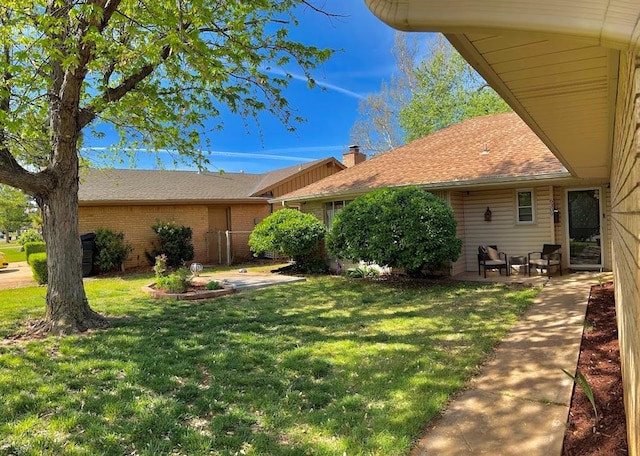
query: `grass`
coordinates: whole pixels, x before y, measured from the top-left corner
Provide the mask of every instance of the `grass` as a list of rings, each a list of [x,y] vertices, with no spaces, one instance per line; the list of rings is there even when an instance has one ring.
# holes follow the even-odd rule
[[[0,346],[0,454],[120,455],[124,454],[245,455],[405,455],[424,424],[442,410],[451,394],[458,392],[536,294],[535,290],[457,283],[412,287],[331,277],[310,278],[307,282],[255,290],[216,300],[193,303],[151,300],[139,294],[140,286],[149,281],[149,276],[86,280],[86,289],[93,309],[116,318],[112,330]],[[5,336],[15,329],[17,320],[42,314],[44,288],[26,288],[0,291],[0,333]]]
[[[15,262],[22,262],[26,261],[25,251],[21,251],[22,247],[20,244],[14,243],[7,244],[4,240],[0,240],[0,251],[6,254],[5,262],[6,260],[10,263]]]

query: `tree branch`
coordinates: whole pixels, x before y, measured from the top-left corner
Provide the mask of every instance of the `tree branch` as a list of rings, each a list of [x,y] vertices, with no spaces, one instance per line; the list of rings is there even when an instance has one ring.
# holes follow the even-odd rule
[[[114,88],[108,88],[101,98],[106,104],[116,102],[123,98],[126,94],[132,90],[141,82],[146,78],[163,62],[171,55],[171,47],[165,44],[160,55],[160,60],[156,63],[143,66],[138,72],[123,80],[121,84]],[[88,107],[81,110],[79,117],[79,127],[83,128],[94,120],[99,112],[93,107]]]
[[[0,182],[4,183],[12,187],[18,188],[34,196],[41,196],[47,194],[54,186],[55,180],[51,173],[45,170],[37,173],[32,173],[23,168],[15,159],[7,147],[2,147],[0,150]]]

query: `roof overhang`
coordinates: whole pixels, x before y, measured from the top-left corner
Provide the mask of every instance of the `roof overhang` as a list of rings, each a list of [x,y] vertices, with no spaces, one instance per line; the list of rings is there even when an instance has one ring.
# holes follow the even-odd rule
[[[608,178],[598,178],[578,180],[567,173],[532,176],[506,177],[487,178],[430,183],[419,183],[411,184],[427,190],[438,191],[464,191],[515,188],[521,187],[553,186],[562,186],[566,187],[586,183],[597,185],[602,185],[608,183]],[[330,201],[352,199],[370,192],[375,188],[360,188],[341,191],[334,191],[313,195],[289,198],[274,198],[269,201],[274,204],[296,204],[301,202],[322,201]],[[385,187],[395,187],[391,185]],[[397,185],[401,187],[406,185]]]
[[[621,0],[593,0],[588,3],[576,0],[542,0],[518,2],[494,0],[365,0],[371,11],[383,21],[399,30],[443,32],[462,55],[513,108],[574,176],[582,178],[608,178],[610,173],[619,59],[621,52],[638,50],[640,35],[640,3]]]
[[[79,207],[110,206],[158,206],[181,205],[203,205],[207,206],[224,205],[228,206],[235,204],[269,204],[267,197],[254,197],[252,198],[222,199],[202,199],[186,200],[182,199],[178,200],[139,200],[134,199],[126,200],[83,200],[79,201]]]

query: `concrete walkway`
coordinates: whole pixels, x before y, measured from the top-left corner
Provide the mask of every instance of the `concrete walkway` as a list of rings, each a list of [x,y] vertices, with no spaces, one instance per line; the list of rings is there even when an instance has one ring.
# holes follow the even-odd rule
[[[300,277],[269,273],[245,272],[230,271],[226,272],[216,272],[200,274],[198,281],[217,280],[221,281],[237,290],[244,290],[258,288],[263,288],[268,286],[305,281],[305,277]]]
[[[549,279],[531,307],[496,350],[495,355],[482,369],[480,375],[473,380],[469,388],[451,402],[441,418],[437,419],[424,434],[411,452],[412,456],[439,455],[497,455],[560,456],[573,386],[573,382],[561,370],[575,372],[579,353],[585,312],[591,285],[598,284],[598,276],[607,281],[612,280],[611,274],[577,273]]]

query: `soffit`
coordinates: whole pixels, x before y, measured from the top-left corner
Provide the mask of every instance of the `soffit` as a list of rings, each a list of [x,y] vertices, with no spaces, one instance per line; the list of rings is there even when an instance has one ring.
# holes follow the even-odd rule
[[[383,21],[395,28],[407,31],[436,31],[444,33],[469,33],[484,32],[493,33],[497,30],[529,32],[575,38],[596,45],[624,50],[635,50],[640,40],[640,4],[634,0],[364,0],[370,10]]]
[[[549,148],[576,177],[601,178],[609,175],[619,56],[620,51],[638,49],[640,3],[635,1],[605,0],[421,0],[365,0],[372,12],[391,26],[402,30],[443,32],[459,51],[542,139]]]
[[[619,51],[586,44],[576,41],[543,39],[523,33],[483,34],[470,33],[446,35],[459,51],[485,78],[525,121],[574,176],[585,178],[607,177],[610,173],[609,167],[612,148]]]

